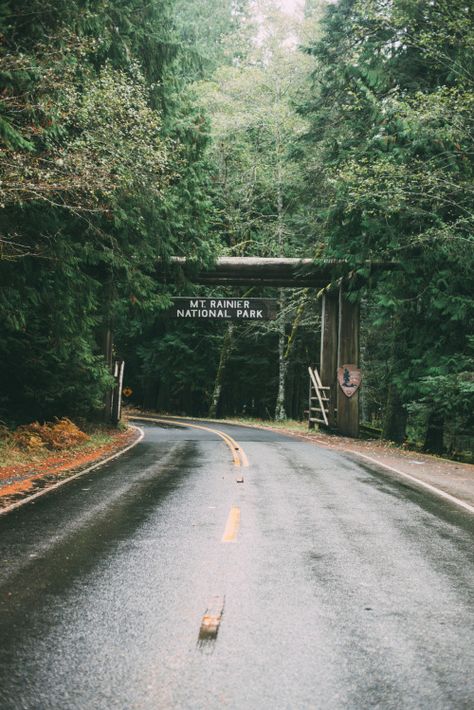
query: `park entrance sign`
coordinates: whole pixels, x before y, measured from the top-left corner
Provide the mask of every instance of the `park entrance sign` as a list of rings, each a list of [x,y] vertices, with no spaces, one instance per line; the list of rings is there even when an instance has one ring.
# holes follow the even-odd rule
[[[174,318],[187,320],[192,319],[216,320],[263,321],[276,319],[277,313],[277,299],[253,298],[233,298],[215,297],[211,298],[191,297],[177,297],[173,299],[173,306],[167,311],[167,315]]]
[[[176,284],[187,282],[208,286],[246,288],[293,288],[318,289],[317,297],[321,299],[321,345],[319,361],[320,388],[324,395],[319,403],[327,414],[328,426],[337,428],[342,435],[359,436],[359,396],[361,377],[359,366],[359,346],[360,306],[348,292],[356,285],[359,291],[363,283],[375,270],[400,268],[396,262],[365,263],[365,275],[354,271],[346,261],[318,260],[306,258],[220,257],[208,268],[202,268],[193,260],[180,256],[173,256],[166,262],[161,261],[156,264],[156,274],[163,284]],[[168,316],[183,320],[263,321],[276,318],[276,299],[225,298],[216,296],[212,298],[181,297],[172,299],[172,306],[168,311]],[[102,337],[104,358],[113,374],[113,335],[109,320],[105,318]],[[108,421],[117,422],[116,409],[112,409],[113,393],[110,389],[104,408]],[[309,409],[311,413],[313,397],[310,393]],[[113,394],[120,393],[118,381]]]
[[[156,272],[163,284],[176,285],[185,281],[207,286],[246,288],[250,286],[261,288],[294,288],[317,289],[322,303],[321,318],[321,347],[319,361],[320,379],[324,397],[320,407],[326,410],[329,426],[336,427],[342,435],[357,436],[359,432],[359,389],[361,378],[359,367],[359,304],[346,294],[354,283],[359,288],[363,280],[369,277],[354,272],[347,262],[326,260],[252,257],[219,257],[213,265],[203,269],[194,261],[181,256],[173,256],[166,262],[156,263]],[[188,298],[173,298],[167,315],[183,320],[263,321],[276,318],[276,299],[220,298]],[[104,359],[113,373],[113,340],[110,322],[105,318],[102,336]],[[372,263],[365,264],[365,271],[369,276],[376,270],[399,267],[396,263]],[[109,390],[105,406],[106,416],[116,424],[118,418],[112,412],[112,390]],[[119,393],[118,381],[113,392]],[[341,373],[338,387],[338,369]]]
[[[328,424],[346,436],[359,436],[359,386],[346,387],[346,392],[338,385],[337,374],[339,368],[349,363],[354,370],[359,368],[359,303],[348,297],[348,292],[355,283],[360,290],[363,277],[355,273],[346,261],[316,260],[307,258],[219,257],[214,264],[206,268],[200,267],[195,261],[173,255],[167,262],[160,262],[155,266],[162,282],[175,285],[186,281],[208,287],[215,287],[247,289],[251,287],[262,288],[293,288],[316,289],[322,304],[321,315],[321,347],[319,359],[315,356],[312,365],[318,361],[321,384],[325,394],[323,406],[327,412]],[[216,298],[175,298],[167,315],[182,320],[203,320],[218,319],[230,322],[262,321],[275,317],[273,309],[267,310],[264,304],[270,299]],[[387,268],[392,265],[371,263],[366,265],[366,273],[371,274],[380,268]],[[355,385],[355,381],[349,379],[349,385]]]

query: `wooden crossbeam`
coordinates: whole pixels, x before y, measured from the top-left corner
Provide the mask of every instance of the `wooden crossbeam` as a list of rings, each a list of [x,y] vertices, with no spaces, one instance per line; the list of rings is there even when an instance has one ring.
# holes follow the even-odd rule
[[[176,269],[180,269],[187,279],[195,283],[206,285],[241,286],[308,287],[322,288],[338,277],[350,276],[351,268],[347,262],[342,260],[315,260],[307,258],[275,258],[253,257],[221,257],[217,259],[214,265],[207,269],[202,268],[194,262],[183,257],[170,257],[169,263],[162,262],[157,265],[158,273],[166,279],[174,280]],[[396,265],[385,263],[371,263],[371,269],[387,268],[396,267]]]

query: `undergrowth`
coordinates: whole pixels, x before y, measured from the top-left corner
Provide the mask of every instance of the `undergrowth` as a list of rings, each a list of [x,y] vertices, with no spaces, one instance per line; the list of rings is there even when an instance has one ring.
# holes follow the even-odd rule
[[[100,427],[93,428],[87,434],[73,422],[65,417],[52,422],[41,424],[36,422],[26,425],[22,425],[13,430],[0,423],[0,466],[22,465],[30,462],[37,463],[56,453],[63,454],[73,451],[85,451],[105,445],[111,441],[116,432]]]

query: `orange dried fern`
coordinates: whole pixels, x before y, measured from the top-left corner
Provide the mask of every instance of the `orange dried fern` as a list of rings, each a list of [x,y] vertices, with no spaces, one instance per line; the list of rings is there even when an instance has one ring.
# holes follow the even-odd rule
[[[43,448],[50,450],[60,450],[69,448],[85,442],[89,440],[89,436],[79,429],[72,421],[67,418],[62,418],[53,423],[48,423],[42,424],[36,422],[18,427],[13,436],[13,444],[19,448],[29,450],[39,450]]]

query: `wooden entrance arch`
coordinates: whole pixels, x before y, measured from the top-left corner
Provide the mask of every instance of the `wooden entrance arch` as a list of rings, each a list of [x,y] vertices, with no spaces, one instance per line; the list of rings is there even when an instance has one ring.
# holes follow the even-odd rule
[[[337,368],[349,363],[359,367],[359,356],[360,307],[358,303],[352,303],[346,298],[348,263],[332,261],[315,261],[311,259],[242,257],[222,257],[210,268],[205,270],[183,257],[173,257],[168,264],[159,265],[160,278],[175,283],[181,270],[181,276],[192,282],[203,285],[280,287],[325,289],[322,295],[320,369],[322,385],[330,388],[328,420],[330,426],[343,435],[355,437],[359,436],[359,390],[348,398],[337,384]],[[325,288],[339,280],[340,284],[332,289]]]

